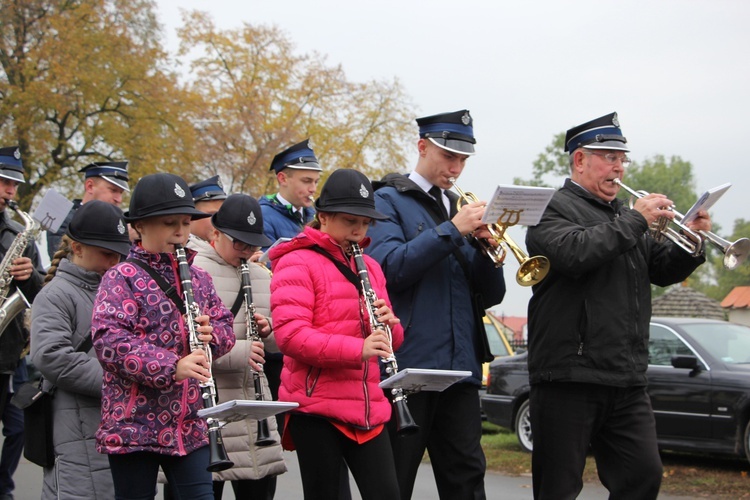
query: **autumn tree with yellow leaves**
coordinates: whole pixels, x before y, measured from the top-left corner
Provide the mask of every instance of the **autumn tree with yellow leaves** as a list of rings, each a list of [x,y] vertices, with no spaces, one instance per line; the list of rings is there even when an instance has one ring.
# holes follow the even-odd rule
[[[0,146],[19,145],[29,182],[20,187],[18,199],[27,210],[35,196],[52,187],[72,198],[80,194],[82,178],[76,171],[92,161],[129,160],[131,184],[144,174],[160,171],[177,173],[191,182],[219,173],[230,191],[258,195],[275,190],[275,178],[267,171],[274,154],[309,136],[325,170],[346,167],[357,168],[372,176],[406,167],[406,149],[413,138],[414,111],[398,81],[349,82],[340,67],[327,65],[324,57],[314,53],[300,54],[279,28],[244,24],[238,29],[219,31],[205,12],[185,13],[179,54],[170,56],[162,45],[163,37],[152,0],[6,0],[0,4]]]
[[[316,154],[325,170],[340,168],[355,168],[377,178],[385,172],[403,168],[407,163],[406,145],[416,132],[413,123],[414,112],[398,82],[375,81],[364,83],[349,82],[340,66],[328,67],[324,57],[314,53],[300,55],[283,32],[276,27],[256,26],[246,23],[241,28],[224,31],[217,30],[207,13],[193,12],[185,15],[179,35],[181,40],[180,56],[193,55],[186,81],[196,105],[189,112],[199,132],[198,165],[204,165],[207,171],[195,175],[220,174],[229,190],[258,196],[275,190],[275,178],[268,172],[272,158],[282,150],[309,137]]]
[[[19,188],[19,200],[26,209],[35,195],[51,186],[70,196],[79,195],[80,178],[76,170],[93,161],[129,159],[134,176],[157,170],[170,170],[182,164],[180,143],[190,137],[192,127],[181,127],[178,120],[183,94],[177,85],[177,78],[169,69],[167,56],[160,44],[160,33],[152,2],[147,0],[5,0],[0,7],[0,63],[3,71],[0,75],[0,140],[4,146],[19,144],[28,182]]]

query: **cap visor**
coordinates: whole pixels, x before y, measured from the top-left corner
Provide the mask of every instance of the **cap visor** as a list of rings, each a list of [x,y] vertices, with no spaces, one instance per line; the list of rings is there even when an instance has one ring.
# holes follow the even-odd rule
[[[581,146],[585,149],[600,150],[615,150],[619,151],[630,152],[630,151],[624,143],[620,141],[607,141],[603,142],[592,143],[584,146]]]
[[[212,216],[210,214],[187,207],[176,207],[174,208],[153,212],[143,216],[133,217],[130,216],[130,211],[125,212],[123,219],[127,222],[133,222],[144,219],[158,216],[169,215],[187,215],[191,216],[191,220],[197,220],[206,218]]]
[[[127,181],[118,179],[112,177],[106,176],[100,176],[100,177],[114,185],[122,189],[126,192],[130,192],[130,189],[128,185]]]
[[[303,164],[287,165],[282,169],[306,170],[317,171],[322,172],[322,169],[319,164],[311,162],[307,162]]]
[[[24,178],[22,173],[15,170],[7,169],[0,169],[0,177],[11,180],[21,183],[25,183],[26,182]]]
[[[262,233],[258,233],[217,227],[218,230],[227,234],[233,238],[233,239],[252,246],[265,247],[271,245],[272,241]]]
[[[371,208],[366,207],[346,206],[344,207],[340,207],[318,208],[318,211],[330,213],[344,213],[359,216],[366,217],[377,220],[387,220],[389,217]]]
[[[80,243],[87,245],[101,248],[115,252],[123,256],[128,255],[131,246],[131,242],[119,241],[111,241],[83,238],[78,239],[70,237]]]
[[[473,144],[469,142],[453,139],[434,138],[430,137],[428,139],[434,144],[441,148],[455,153],[467,155],[471,155],[475,154],[475,149]]]

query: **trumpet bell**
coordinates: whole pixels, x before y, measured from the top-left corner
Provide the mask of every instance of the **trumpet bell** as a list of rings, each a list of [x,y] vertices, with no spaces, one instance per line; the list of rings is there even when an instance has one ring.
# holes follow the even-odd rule
[[[530,257],[523,262],[516,274],[516,281],[521,286],[532,286],[541,281],[546,277],[550,269],[550,265],[549,261],[545,256],[538,256]]]
[[[746,238],[741,238],[736,241],[725,248],[722,248],[724,255],[723,263],[726,269],[733,270],[744,262],[750,252],[750,239]]]

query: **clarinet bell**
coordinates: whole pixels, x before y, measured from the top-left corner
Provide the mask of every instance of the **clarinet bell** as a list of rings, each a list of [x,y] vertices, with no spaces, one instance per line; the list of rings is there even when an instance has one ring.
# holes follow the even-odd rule
[[[267,419],[258,420],[257,433],[255,444],[257,446],[268,446],[276,443],[276,441],[270,435]]]
[[[393,400],[396,412],[396,417],[397,431],[398,435],[403,436],[413,435],[419,431],[419,427],[414,420],[404,399]]]
[[[218,435],[212,439],[209,435],[209,451],[210,455],[209,462],[207,469],[210,472],[220,472],[231,468],[234,464],[228,457],[221,436]]]

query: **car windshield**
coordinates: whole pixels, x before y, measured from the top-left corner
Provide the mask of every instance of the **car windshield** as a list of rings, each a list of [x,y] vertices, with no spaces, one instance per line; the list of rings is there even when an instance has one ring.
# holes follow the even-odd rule
[[[494,323],[490,322],[484,324],[487,335],[490,347],[490,352],[495,356],[506,356],[510,355],[507,348],[500,338],[501,332],[499,332]]]
[[[715,323],[706,323],[704,324],[689,324],[681,325],[683,329],[699,342],[703,348],[710,352],[713,356],[729,364],[741,364],[750,363],[750,327],[728,323],[723,324]]]

